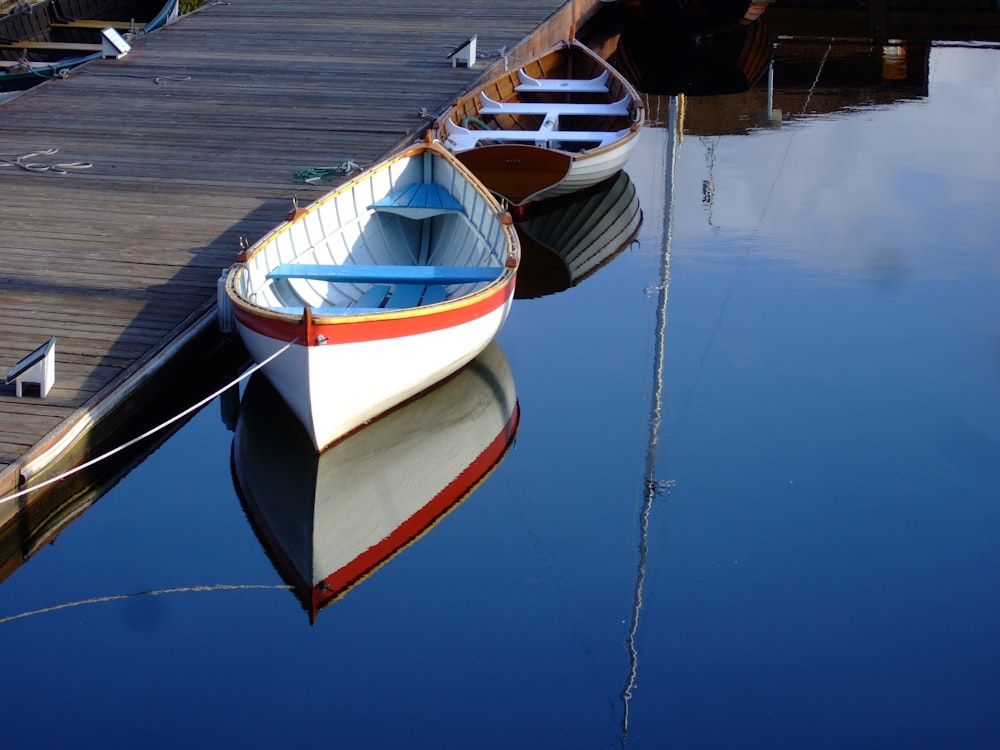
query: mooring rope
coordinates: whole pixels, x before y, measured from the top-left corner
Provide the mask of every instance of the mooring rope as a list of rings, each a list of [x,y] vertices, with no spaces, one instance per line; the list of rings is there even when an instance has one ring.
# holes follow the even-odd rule
[[[69,608],[92,604],[117,601],[147,596],[182,593],[222,591],[267,590],[289,590],[289,586],[282,584],[211,584],[163,589],[159,589],[123,594],[101,596],[70,602],[63,603],[6,616],[0,618],[0,625],[16,620]]]
[[[180,75],[169,75],[165,76],[158,76],[153,79],[158,86],[169,82],[184,82],[192,80],[192,76]]]
[[[205,398],[159,425],[148,430],[142,434],[107,452],[68,470],[59,475],[38,483],[0,499],[0,505],[60,481],[100,462],[130,447],[167,427],[197,410],[232,387],[238,384],[282,354],[299,340],[295,339],[287,344],[266,359],[250,368],[243,374]]]
[[[123,78],[127,78],[151,80],[157,85],[161,85],[167,82],[184,82],[192,80],[192,76],[182,75],[151,76],[143,74],[129,74],[120,72],[104,73],[99,73],[89,70],[81,70],[78,74],[94,77]],[[68,75],[68,70],[63,72]]]
[[[354,161],[349,159],[344,161],[336,167],[311,167],[303,169],[296,173],[293,177],[294,182],[315,184],[334,175],[348,176],[356,171],[360,171],[361,167]]]
[[[54,147],[49,149],[23,154],[12,159],[0,156],[0,168],[9,167],[15,167],[30,172],[51,172],[57,174],[67,174],[69,169],[89,169],[94,165],[87,162],[68,162],[52,164],[44,164],[26,161],[41,156],[51,156],[58,152],[58,148]]]

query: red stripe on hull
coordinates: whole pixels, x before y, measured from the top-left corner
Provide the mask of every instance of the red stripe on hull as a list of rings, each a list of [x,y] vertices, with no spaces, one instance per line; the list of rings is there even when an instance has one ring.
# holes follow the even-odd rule
[[[446,512],[474,490],[490,471],[501,461],[516,433],[519,421],[519,404],[515,403],[510,418],[504,428],[478,457],[428,503],[387,537],[364,552],[348,565],[333,573],[313,588],[311,617],[314,621],[318,611],[343,594],[347,589],[417,538],[428,529]]]
[[[279,341],[292,341],[299,340],[307,346],[318,346],[318,337],[323,336],[322,345],[381,340],[417,335],[454,327],[485,316],[512,300],[516,276],[512,274],[509,279],[501,283],[491,292],[470,302],[439,311],[426,307],[427,312],[409,310],[404,314],[387,314],[361,319],[321,317],[313,317],[310,326],[304,318],[273,317],[256,314],[239,305],[234,306],[235,317],[247,328],[257,333]]]

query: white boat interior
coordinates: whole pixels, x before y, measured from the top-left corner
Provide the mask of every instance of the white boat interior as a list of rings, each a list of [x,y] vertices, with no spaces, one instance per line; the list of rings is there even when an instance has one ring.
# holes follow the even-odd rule
[[[497,203],[469,180],[469,174],[435,151],[425,150],[400,158],[360,176],[317,201],[298,216],[274,229],[250,250],[245,272],[236,280],[237,290],[250,303],[280,312],[301,314],[305,306],[318,315],[359,314],[439,303],[471,293],[499,277],[506,261],[507,241],[497,215]]]

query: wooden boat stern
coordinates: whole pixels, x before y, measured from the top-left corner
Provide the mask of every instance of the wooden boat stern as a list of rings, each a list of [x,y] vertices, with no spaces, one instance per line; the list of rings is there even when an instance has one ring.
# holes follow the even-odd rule
[[[573,159],[570,153],[521,144],[500,144],[471,149],[457,154],[458,159],[475,174],[486,187],[516,206],[530,197],[561,182],[569,172]]]

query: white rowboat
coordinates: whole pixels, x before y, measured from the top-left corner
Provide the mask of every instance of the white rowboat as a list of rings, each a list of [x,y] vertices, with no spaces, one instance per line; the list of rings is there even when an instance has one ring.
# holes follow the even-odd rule
[[[438,137],[489,189],[516,207],[580,190],[608,179],[624,167],[644,120],[644,106],[636,89],[605,60],[576,39],[568,39],[528,62],[482,84],[473,93],[458,100],[436,123]]]
[[[437,143],[425,142],[401,150],[294,214],[243,253],[226,277],[225,293],[243,344],[308,431],[317,451],[459,369],[486,348],[504,323],[512,301],[521,249],[509,217],[489,192],[456,159]]]

